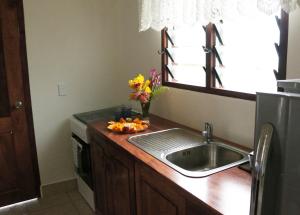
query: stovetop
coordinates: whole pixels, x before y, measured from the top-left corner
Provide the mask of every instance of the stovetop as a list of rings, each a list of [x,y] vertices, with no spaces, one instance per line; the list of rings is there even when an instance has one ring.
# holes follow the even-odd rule
[[[114,119],[114,115],[117,110],[121,108],[119,107],[113,107],[109,108],[103,109],[87,112],[82,113],[74,114],[74,117],[83,123],[86,124],[101,120],[107,120]]]
[[[122,108],[122,106],[115,106],[117,107],[112,107],[98,110],[87,112],[75,114],[73,116],[80,121],[85,124],[87,124],[101,120],[105,120],[106,121],[111,120],[115,120],[116,112],[120,111]],[[132,111],[133,116],[134,115],[137,115],[137,112]]]

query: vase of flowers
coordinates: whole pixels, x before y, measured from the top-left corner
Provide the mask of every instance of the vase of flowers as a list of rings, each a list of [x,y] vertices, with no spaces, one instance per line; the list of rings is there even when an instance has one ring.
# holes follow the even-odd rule
[[[149,111],[151,102],[150,101],[146,103],[139,103],[141,104],[142,116],[143,118],[147,118],[149,115]]]
[[[149,116],[149,112],[150,106],[152,99],[153,99],[166,90],[167,88],[162,86],[161,83],[161,74],[155,69],[151,69],[149,78],[147,79],[141,74],[139,74],[131,80],[129,80],[129,87],[134,90],[130,94],[130,99],[133,100],[140,102],[141,106],[142,114],[143,118],[147,118]]]

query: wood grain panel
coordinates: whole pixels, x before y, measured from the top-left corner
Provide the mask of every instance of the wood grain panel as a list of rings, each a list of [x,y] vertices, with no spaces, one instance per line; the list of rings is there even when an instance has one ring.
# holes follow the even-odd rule
[[[92,166],[94,182],[94,190],[95,196],[94,194],[95,204],[96,214],[101,215],[107,214],[107,202],[106,195],[105,174],[105,169],[106,165],[104,153],[102,148],[97,145],[93,139],[92,142],[91,146],[92,160]]]
[[[0,117],[10,116],[9,115],[9,104],[7,87],[7,83],[5,70],[4,59],[3,44],[2,33],[1,16],[0,17]]]
[[[157,190],[156,190],[150,185],[144,181],[142,181],[140,187],[141,185],[141,196],[142,196],[140,200],[141,202],[141,210],[143,215],[150,215],[154,214],[158,215],[162,215],[166,214],[171,215],[177,215],[178,213],[177,207],[171,201],[166,198]]]
[[[173,185],[161,176],[153,171],[149,168],[142,164],[137,162],[135,166],[136,182],[136,193],[137,207],[138,215],[154,215],[152,214],[161,215],[166,215],[164,214],[173,215],[185,215],[185,202],[183,197],[174,189]]]
[[[11,119],[10,117],[2,117],[4,118],[0,118],[0,133],[6,133],[11,132],[12,128],[12,124]]]
[[[118,215],[120,214],[125,215],[135,215],[135,197],[134,174],[134,162],[128,154],[112,146],[113,143],[106,140],[97,135],[92,135],[92,161],[94,177],[95,197],[96,208],[97,214]]]
[[[16,176],[17,171],[15,158],[14,154],[13,139],[13,135],[10,133],[0,133],[0,173],[6,173],[4,174],[0,174],[0,193],[7,192],[17,188],[17,183]]]
[[[116,160],[111,159],[107,158],[108,159],[107,176],[106,174],[107,187],[111,188],[110,192],[108,192],[109,206],[111,206],[107,209],[109,210],[109,214],[117,215],[119,214],[128,215],[132,214],[131,211],[130,185],[130,177],[129,172],[130,170],[120,162]]]
[[[0,132],[0,173],[6,173],[4,174],[0,174],[0,206],[9,204],[12,202],[20,200],[19,190],[18,188],[17,169],[16,162],[14,154],[13,136],[14,135],[9,132],[5,133],[4,132]]]

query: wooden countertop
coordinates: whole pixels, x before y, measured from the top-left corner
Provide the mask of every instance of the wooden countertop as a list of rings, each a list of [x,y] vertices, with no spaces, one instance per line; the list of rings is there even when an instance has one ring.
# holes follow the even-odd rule
[[[187,191],[182,195],[187,195],[195,200],[201,201],[222,214],[235,215],[249,215],[250,206],[251,184],[251,175],[248,173],[236,167],[202,178],[192,178],[184,176],[165,164],[150,155],[127,141],[128,137],[132,135],[124,134],[118,134],[111,132],[106,128],[108,122],[96,122],[89,125],[89,129],[114,142],[119,146],[135,157],[136,159],[141,161],[180,187],[182,190]],[[185,128],[187,127],[153,115],[150,117],[151,127],[143,133],[146,133],[170,128],[179,127]]]

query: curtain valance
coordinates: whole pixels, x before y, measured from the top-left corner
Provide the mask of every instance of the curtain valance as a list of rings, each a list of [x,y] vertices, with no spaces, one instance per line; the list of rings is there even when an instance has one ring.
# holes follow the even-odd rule
[[[268,15],[276,14],[281,9],[287,12],[295,10],[300,4],[300,0],[139,0],[139,9],[140,23],[139,30],[144,31],[150,28],[159,31],[165,27],[176,27],[191,25],[198,23],[205,24],[216,21],[230,19],[237,19],[241,16],[254,14],[260,11]]]

